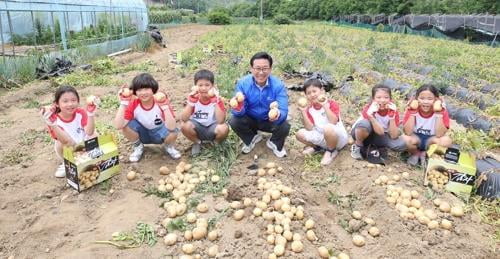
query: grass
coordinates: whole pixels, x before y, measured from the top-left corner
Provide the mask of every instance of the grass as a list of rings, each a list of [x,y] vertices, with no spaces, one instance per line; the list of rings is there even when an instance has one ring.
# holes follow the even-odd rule
[[[101,100],[101,104],[100,102],[99,108],[105,110],[114,111],[118,109],[120,105],[120,102],[117,96],[115,95],[105,95],[100,98]]]
[[[46,130],[29,129],[23,132],[22,132],[19,138],[18,143],[23,146],[31,146],[37,142],[48,143],[52,142],[51,138],[48,134]]]
[[[327,200],[331,203],[342,208],[345,208],[351,210],[349,211],[353,211],[356,202],[360,200],[360,196],[359,198],[356,194],[351,193],[346,195],[340,195],[334,192],[330,191],[328,191],[328,196]]]
[[[321,169],[321,165],[320,163],[322,158],[322,154],[318,153],[315,154],[311,155],[309,155],[304,157],[303,168],[304,171],[311,172],[317,171]]]
[[[138,222],[136,227],[133,232],[122,232],[114,233],[112,240],[100,241],[94,241],[94,243],[112,245],[120,249],[136,248],[146,244],[151,247],[155,245],[157,242],[155,231],[153,226],[142,222]]]
[[[105,180],[100,183],[99,184],[99,193],[102,195],[107,195],[111,189],[112,188],[112,184],[111,179],[106,179],[108,180]]]
[[[2,155],[2,160],[1,158],[2,163],[6,164],[7,165],[15,165],[31,159],[31,156],[20,148],[14,148],[7,151]]]
[[[177,231],[182,231],[182,232],[186,231],[188,224],[183,218],[177,218],[170,221],[167,226],[167,230],[170,232]]]
[[[331,173],[328,177],[322,180],[313,182],[310,184],[313,186],[318,190],[323,187],[325,187],[329,185],[330,184],[335,183],[335,184],[339,183],[340,179],[341,178],[334,173]]]
[[[159,191],[157,187],[153,186],[148,186],[144,188],[142,192],[145,194],[145,197],[152,196],[150,195],[156,196],[163,199],[171,200],[172,198],[172,193],[170,192],[164,191],[166,192],[160,191]]]
[[[215,216],[208,219],[208,228],[209,230],[213,229],[216,225],[222,218],[226,216],[230,209],[231,208],[227,207]]]

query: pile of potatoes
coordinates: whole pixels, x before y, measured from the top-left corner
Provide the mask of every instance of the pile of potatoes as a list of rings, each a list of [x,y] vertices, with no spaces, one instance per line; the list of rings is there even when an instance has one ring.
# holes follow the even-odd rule
[[[245,208],[252,211],[252,218],[261,217],[268,222],[266,229],[265,239],[269,245],[273,246],[272,252],[266,254],[269,259],[285,256],[286,250],[291,250],[295,255],[304,251],[303,235],[309,242],[314,242],[318,240],[315,232],[315,223],[313,219],[306,219],[303,206],[296,206],[292,205],[289,197],[295,190],[285,185],[279,180],[270,180],[260,177],[257,182],[259,190],[264,194],[258,199],[245,198],[241,201],[233,201],[230,207],[234,209],[233,216],[233,220],[240,221],[246,216]],[[302,231],[292,228],[292,221],[299,222],[302,226]],[[266,166],[267,171],[277,168],[273,163],[268,163]],[[322,249],[318,250],[320,257]],[[349,258],[344,253],[344,258]]]
[[[186,222],[196,225],[192,230],[187,230],[183,233],[182,237],[184,241],[192,241],[208,239],[210,241],[215,241],[219,238],[219,234],[217,230],[208,231],[208,219],[198,216],[208,212],[209,208],[206,203],[199,203],[196,208],[196,212],[188,212],[187,200],[187,196],[191,194],[198,183],[205,181],[210,178],[211,182],[216,182],[220,180],[217,175],[213,175],[214,171],[210,169],[206,170],[202,170],[189,164],[181,161],[176,167],[175,172],[171,172],[167,167],[163,166],[159,169],[161,175],[166,175],[166,178],[158,180],[158,191],[171,191],[174,199],[163,204],[163,206],[167,213],[167,217],[162,221],[162,225],[166,228],[173,219],[178,217],[185,216]],[[187,243],[182,245],[182,250],[186,258],[201,258],[200,254],[192,255],[197,249],[193,244]],[[165,245],[172,246],[176,244],[180,238],[176,233],[168,233],[164,238]],[[218,245],[212,245],[207,249],[206,254],[212,258],[217,256],[218,252]]]
[[[283,172],[283,168],[279,166],[278,166],[273,162],[268,162],[264,168],[259,168],[257,172],[257,175],[261,177],[266,175],[273,176],[279,173]]]
[[[420,195],[417,191],[405,189],[403,187],[399,186],[388,185],[386,193],[387,195],[386,200],[389,204],[394,205],[396,210],[400,213],[400,217],[404,220],[416,220],[430,229],[436,229],[440,227],[443,229],[450,230],[452,229],[452,225],[450,221],[446,219],[442,219],[439,223],[439,214],[433,209],[427,209],[423,207],[422,202],[418,199]],[[460,217],[463,216],[463,208],[460,206],[454,206],[452,211],[452,207],[446,202],[445,202],[438,199],[433,202],[443,214],[442,216],[446,216],[447,213],[451,213],[452,216]]]
[[[349,222],[349,226],[359,226],[366,225],[366,227],[367,233],[373,237],[378,237],[380,234],[380,230],[374,225],[376,225],[375,221],[371,218],[367,217],[363,217],[362,213],[359,211],[353,211],[351,215],[352,219]],[[363,236],[358,234],[356,234],[352,236],[352,240],[353,244],[359,247],[361,247],[365,245],[365,240]],[[358,231],[360,229],[353,229],[354,231]],[[362,225],[359,221],[363,221]]]
[[[434,190],[442,190],[449,180],[448,174],[445,172],[441,172],[437,170],[433,169],[428,172],[427,178],[430,182]]]
[[[96,184],[99,176],[99,169],[96,167],[95,167],[91,170],[90,170],[80,173],[78,176],[79,183],[82,188],[80,189],[86,189]]]

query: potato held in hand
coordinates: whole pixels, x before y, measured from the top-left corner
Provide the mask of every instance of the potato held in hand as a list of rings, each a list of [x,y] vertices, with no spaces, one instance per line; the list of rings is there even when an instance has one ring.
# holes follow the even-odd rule
[[[277,101],[275,101],[270,104],[270,109],[277,109],[279,105]]]
[[[279,115],[279,110],[275,108],[274,108],[270,110],[268,114],[269,119],[272,120],[276,119]]]
[[[124,97],[128,97],[132,95],[132,90],[131,92],[130,88],[126,87],[122,89],[121,94]]]
[[[433,108],[434,112],[441,112],[443,108],[442,107],[442,101],[440,100],[436,100],[433,105]]]
[[[232,98],[229,103],[230,107],[234,109],[238,107],[238,102],[236,98]]]
[[[409,108],[410,106],[410,109],[414,110],[418,109],[419,104],[417,100],[412,100],[410,103]]]
[[[299,107],[304,108],[306,107],[308,102],[307,103],[307,99],[303,97],[301,97],[298,101],[298,103]]]
[[[208,96],[210,97],[214,97],[215,96],[215,92],[214,88],[211,88],[208,92]]]
[[[162,102],[166,99],[166,95],[164,93],[160,92],[156,93],[154,96],[156,101],[158,102]]]
[[[237,101],[238,102],[240,103],[244,101],[245,97],[242,92],[238,92],[235,96],[235,97]]]
[[[318,101],[321,103],[325,102],[327,98],[326,97],[325,95],[322,95],[318,96]]]

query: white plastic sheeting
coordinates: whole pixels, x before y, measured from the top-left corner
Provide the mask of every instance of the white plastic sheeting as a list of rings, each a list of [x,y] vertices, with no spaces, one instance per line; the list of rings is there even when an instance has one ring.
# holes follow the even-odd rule
[[[63,0],[0,0],[0,44],[9,42],[12,34],[17,34],[22,35],[34,32],[34,21],[38,20],[44,25],[53,27],[53,22],[55,18],[65,25],[65,29],[73,31],[78,31],[85,27],[96,24],[98,17],[113,17],[117,22],[125,16],[136,26],[139,31],[146,31],[148,23],[147,8],[145,4],[142,0],[87,0],[83,1]]]

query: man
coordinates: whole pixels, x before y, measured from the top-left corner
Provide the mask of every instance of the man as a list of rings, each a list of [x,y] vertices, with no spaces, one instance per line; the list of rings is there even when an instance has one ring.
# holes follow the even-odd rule
[[[290,125],[286,120],[288,113],[288,97],[286,89],[283,82],[278,78],[271,75],[273,61],[271,56],[264,52],[258,52],[250,59],[251,75],[245,76],[238,81],[236,87],[236,93],[242,93],[244,97],[237,102],[237,98],[232,98],[235,105],[232,110],[232,117],[229,122],[231,127],[242,140],[244,144],[242,150],[244,154],[250,153],[257,143],[262,140],[262,136],[257,132],[258,130],[272,133],[271,137],[266,143],[276,156],[280,158],[286,156],[286,151],[284,147],[285,140],[289,133]],[[272,117],[269,116],[270,106],[272,102],[277,102],[277,114],[275,111]]]

